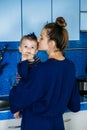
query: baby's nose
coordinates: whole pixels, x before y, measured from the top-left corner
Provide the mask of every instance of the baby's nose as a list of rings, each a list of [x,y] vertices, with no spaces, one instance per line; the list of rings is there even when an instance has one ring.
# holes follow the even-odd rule
[[[31,49],[28,47],[27,51],[30,52],[31,52]]]

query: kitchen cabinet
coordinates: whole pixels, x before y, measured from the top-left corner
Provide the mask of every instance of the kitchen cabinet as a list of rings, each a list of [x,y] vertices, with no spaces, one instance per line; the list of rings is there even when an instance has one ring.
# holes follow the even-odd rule
[[[66,0],[68,1],[62,0],[61,1],[55,0],[50,0],[42,1],[38,0],[36,3],[34,0],[23,0],[22,3],[22,15],[23,13],[22,20],[23,20],[22,23],[23,27],[22,29],[23,35],[26,34],[30,33],[34,31],[37,35],[38,37],[40,33],[42,28],[47,22],[51,22],[55,21],[56,18],[60,16],[63,16],[67,22],[67,29],[69,33],[69,40],[79,40],[79,0],[75,1],[77,0],[72,1],[74,0]]]
[[[80,0],[81,2],[81,11],[87,11],[87,0]]]
[[[8,1],[4,0],[0,0],[0,41],[19,41],[19,40],[21,36],[21,0],[6,0]]]
[[[81,16],[81,23],[80,30],[83,31],[87,31],[87,12],[82,13],[80,14]]]
[[[67,22],[67,29],[69,33],[69,40],[79,40],[79,29],[80,31],[79,26],[79,0],[60,0],[62,1],[57,0],[53,0],[53,9],[52,7],[53,11],[53,20],[54,22],[56,18],[60,16],[63,16]]]
[[[62,0],[61,1],[55,0],[43,0],[45,1],[37,0],[38,1],[32,0],[13,0],[4,1],[6,0],[1,0],[0,3],[0,41],[19,41],[22,35],[29,34],[27,33],[35,32],[38,37],[44,25],[48,22],[52,22],[52,20],[55,21],[56,17],[61,16],[63,16],[66,20],[68,24],[67,28],[69,33],[69,40],[78,40],[79,38],[79,0],[66,0],[68,1]]]
[[[35,32],[36,35],[39,36],[42,28],[43,28],[43,27],[47,22],[51,22],[51,0],[43,0],[45,1],[37,0],[38,1],[32,0],[22,0],[22,15],[23,13],[22,18],[23,21],[22,22],[23,27],[22,29],[23,35],[26,34],[30,33]]]
[[[87,0],[81,0],[81,5],[80,18],[81,23],[80,26],[80,30],[83,31],[87,31]]]
[[[80,111],[76,113],[70,112],[64,113],[63,117],[64,119],[65,130],[87,130],[87,110],[83,110],[85,111]]]
[[[12,130],[17,129],[15,130],[20,130],[21,120],[21,118],[17,119],[15,119],[14,120],[13,115],[10,111],[8,107],[6,109],[5,105],[2,109],[0,107],[0,130]],[[4,100],[8,100],[8,97],[2,97],[4,96],[0,97],[0,101],[2,98],[3,102]],[[5,107],[5,108],[4,109],[4,107]]]
[[[0,123],[0,130],[20,130],[21,118],[19,119],[15,119],[1,120]]]

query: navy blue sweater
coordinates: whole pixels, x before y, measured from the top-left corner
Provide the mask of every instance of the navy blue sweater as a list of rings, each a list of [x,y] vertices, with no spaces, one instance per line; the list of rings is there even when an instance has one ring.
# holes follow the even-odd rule
[[[43,117],[53,117],[62,116],[63,113],[69,108],[71,111],[76,112],[80,110],[80,100],[79,96],[78,87],[76,86],[75,69],[74,65],[71,60],[66,59],[62,61],[60,61],[53,59],[48,59],[47,61],[43,63],[39,63],[38,65],[31,68],[29,72],[27,80],[25,80],[23,79],[16,87],[12,88],[9,95],[10,103],[10,108],[12,113],[14,113],[18,111],[23,110],[23,120],[24,125],[26,124],[25,122],[27,122],[27,129],[26,129],[25,125],[23,128],[26,130],[28,130],[28,117],[28,113],[33,113],[31,114],[39,115]],[[23,66],[22,71],[24,70],[25,72],[25,64],[24,67]]]

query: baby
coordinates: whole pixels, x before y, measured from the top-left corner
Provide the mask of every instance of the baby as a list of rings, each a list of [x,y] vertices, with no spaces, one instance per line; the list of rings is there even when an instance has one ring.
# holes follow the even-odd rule
[[[36,33],[30,33],[32,34],[24,35],[21,39],[19,47],[19,51],[21,54],[21,61],[18,65],[18,70],[19,78],[19,82],[22,76],[24,79],[27,79],[29,71],[30,68],[36,65],[40,62],[45,62],[48,58],[48,54],[44,51],[38,51],[38,45],[37,38],[35,34]],[[19,118],[20,116],[20,112],[16,112],[14,115],[15,118]],[[25,62],[29,64],[27,65],[30,67],[25,66],[27,67],[24,66]],[[27,69],[27,71],[22,71],[22,67],[23,68]]]
[[[21,63],[27,60],[29,61],[29,65],[32,66],[34,64],[36,64],[41,61],[40,60],[37,56],[37,58],[34,58],[35,54],[37,53],[38,47],[37,38],[35,34],[33,33],[32,33],[28,35],[24,35],[21,39],[19,47],[19,51],[21,54]],[[15,118],[19,118],[20,116],[20,112],[16,112],[14,115]],[[19,67],[19,69],[22,69],[20,67]],[[19,71],[21,70],[18,70],[18,72]],[[21,77],[20,78],[21,80]]]

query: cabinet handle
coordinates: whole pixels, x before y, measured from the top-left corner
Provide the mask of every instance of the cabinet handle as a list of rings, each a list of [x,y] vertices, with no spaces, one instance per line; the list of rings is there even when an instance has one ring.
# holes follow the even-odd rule
[[[65,119],[64,122],[68,122],[72,120],[71,119]]]
[[[8,126],[8,128],[13,129],[20,128],[22,126]]]

